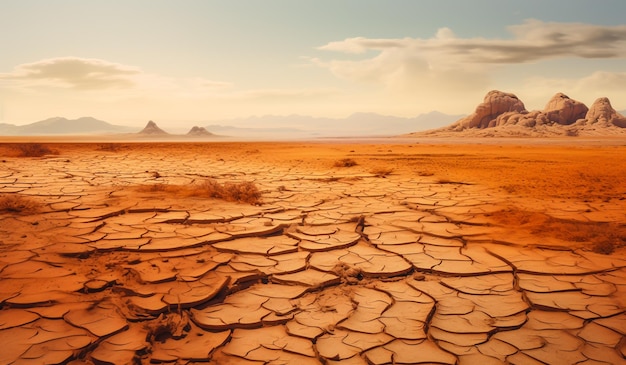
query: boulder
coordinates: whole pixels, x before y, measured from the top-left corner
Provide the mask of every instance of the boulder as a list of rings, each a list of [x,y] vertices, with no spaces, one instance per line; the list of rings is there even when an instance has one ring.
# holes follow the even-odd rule
[[[474,113],[460,120],[453,125],[453,130],[461,130],[471,128],[477,128],[482,129],[496,126],[496,119],[502,114],[511,112],[520,113],[527,113],[523,103],[516,95],[495,90],[491,90],[485,97],[483,103],[479,104]]]
[[[601,97],[596,100],[589,109],[584,118],[585,120],[585,124],[589,125],[596,124],[602,126],[609,126],[613,125],[622,128],[626,128],[626,118],[615,110],[611,105],[609,99],[605,97]]]
[[[562,93],[558,93],[553,96],[547,104],[542,112],[546,117],[548,121],[551,121],[561,125],[569,125],[575,123],[578,119],[584,119],[589,109],[587,108],[585,104],[570,98],[566,95]]]

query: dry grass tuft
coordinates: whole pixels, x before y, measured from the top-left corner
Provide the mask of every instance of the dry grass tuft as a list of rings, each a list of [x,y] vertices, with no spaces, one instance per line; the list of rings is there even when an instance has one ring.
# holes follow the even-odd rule
[[[107,143],[98,145],[97,151],[98,150],[101,151],[116,152],[120,151],[124,146],[122,144],[118,143]]]
[[[45,155],[58,154],[58,151],[50,149],[49,147],[38,143],[26,143],[22,144],[18,144],[16,147],[18,149],[20,157],[41,157]]]
[[[594,243],[592,247],[591,248],[593,252],[601,254],[608,255],[612,254],[615,250],[616,246],[614,242],[609,240],[605,240],[598,242]]]
[[[262,195],[254,182],[229,182],[222,184],[212,179],[209,179],[198,185],[194,190],[199,195],[230,201],[244,202],[251,204],[258,204]]]
[[[229,182],[222,184],[213,179],[207,179],[201,183],[187,186],[163,184],[145,185],[140,187],[139,190],[144,192],[172,194],[184,197],[195,197],[214,198],[227,201],[248,203],[253,205],[260,204],[261,200],[261,193],[254,182]]]
[[[6,194],[4,195],[0,195],[0,213],[7,213],[24,214],[24,215],[36,213],[41,209],[41,204],[31,198],[15,194]]]
[[[184,187],[176,185],[171,185],[162,183],[160,184],[142,185],[137,189],[142,192],[155,193],[164,193],[173,194],[188,195],[184,193]]]
[[[357,162],[354,160],[350,158],[345,158],[335,162],[334,165],[336,167],[352,167],[357,165]]]
[[[391,168],[382,167],[378,167],[369,172],[377,177],[379,177],[383,178],[391,174],[394,170]]]

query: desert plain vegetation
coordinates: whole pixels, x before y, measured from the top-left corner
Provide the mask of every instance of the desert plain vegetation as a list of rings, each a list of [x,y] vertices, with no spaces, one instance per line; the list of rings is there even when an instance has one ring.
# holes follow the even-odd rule
[[[198,364],[489,364],[626,363],[626,144],[622,138],[558,138],[538,140],[493,139],[470,140],[390,139],[373,141],[152,143],[18,141],[12,140],[0,145],[0,364],[46,363],[81,364]]]

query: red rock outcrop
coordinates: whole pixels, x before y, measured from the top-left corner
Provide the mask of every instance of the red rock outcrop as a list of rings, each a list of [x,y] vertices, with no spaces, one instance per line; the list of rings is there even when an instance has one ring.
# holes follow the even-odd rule
[[[594,102],[584,118],[584,124],[591,125],[595,124],[601,126],[616,126],[622,128],[626,128],[626,118],[615,110],[611,105],[609,99],[605,97],[601,97]]]
[[[522,101],[513,94],[494,90],[485,95],[483,103],[479,104],[474,113],[439,131],[478,131],[486,129],[497,131],[497,135],[571,135],[590,134],[594,135],[623,133],[614,127],[626,128],[626,118],[613,109],[608,98],[600,98],[595,101],[590,110],[584,103],[575,100],[562,93],[555,94],[546,105],[543,110],[527,111]]]
[[[496,121],[497,117],[503,114],[512,112],[521,113],[527,112],[523,103],[516,95],[495,90],[491,90],[485,97],[483,102],[478,106],[473,114],[458,121],[451,127],[455,130],[461,130],[469,128],[487,128],[496,126]]]
[[[547,120],[562,125],[569,125],[575,123],[577,120],[585,118],[588,111],[588,109],[586,105],[578,101],[572,99],[562,93],[558,93],[554,96],[553,96],[544,109],[542,113],[546,116]]]

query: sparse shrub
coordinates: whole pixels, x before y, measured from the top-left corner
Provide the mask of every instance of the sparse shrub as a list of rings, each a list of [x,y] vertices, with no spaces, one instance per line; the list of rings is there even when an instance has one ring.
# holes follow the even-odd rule
[[[604,240],[596,243],[592,246],[592,251],[596,253],[607,255],[612,254],[615,250],[615,244],[612,242],[608,240]]]
[[[164,184],[152,184],[150,185],[144,185],[140,186],[139,190],[143,192],[163,192],[172,193],[181,192],[181,188],[180,186]]]
[[[199,184],[193,188],[195,193],[194,195],[198,195],[208,197],[221,199],[224,195],[224,186],[220,184],[220,183],[213,179],[209,179]]]
[[[458,181],[454,181],[446,178],[440,178],[442,179],[438,179],[437,182],[439,184],[446,184],[463,185],[471,185],[471,183],[467,183]]]
[[[58,154],[58,151],[53,150],[46,146],[38,143],[26,143],[17,145],[17,149],[19,150],[19,157],[41,157],[45,155]]]
[[[197,195],[221,199],[229,201],[245,202],[251,204],[258,204],[262,195],[254,182],[229,182],[222,184],[213,179],[209,179],[198,185],[198,187],[194,189],[194,196]]]
[[[139,188],[140,191],[155,193],[165,193],[174,194],[185,197],[198,197],[213,198],[236,202],[242,202],[252,204],[259,204],[261,199],[261,193],[255,183],[251,182],[229,182],[222,184],[213,179],[207,179],[201,183],[188,186],[162,184],[144,185]]]
[[[509,185],[502,185],[501,188],[505,191],[510,194],[515,193],[518,189],[520,187],[512,184],[507,184]]]
[[[233,201],[246,202],[252,204],[257,204],[261,198],[261,194],[256,185],[252,182],[242,182],[240,183],[228,183],[224,184],[224,195],[222,199]]]
[[[352,167],[357,165],[357,162],[354,160],[350,158],[345,158],[335,162],[334,165],[336,167]]]
[[[383,177],[383,178],[389,175],[393,172],[393,169],[392,168],[380,167],[378,168],[376,168],[371,171],[372,174],[377,177]]]
[[[40,204],[31,198],[15,194],[7,194],[5,195],[0,195],[0,212],[14,213],[17,214],[32,214],[38,212],[42,206]]]
[[[117,143],[107,143],[105,144],[101,144],[98,146],[98,150],[103,151],[116,152],[122,149],[122,145]]]

